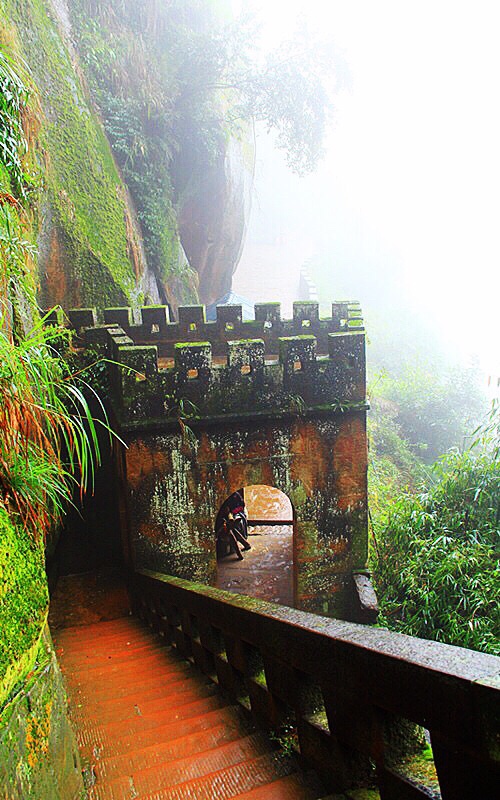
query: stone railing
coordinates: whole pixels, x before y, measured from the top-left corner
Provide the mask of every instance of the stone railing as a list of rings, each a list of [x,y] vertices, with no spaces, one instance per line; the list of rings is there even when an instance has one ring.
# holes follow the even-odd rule
[[[498,797],[500,759],[498,737],[500,705],[500,659],[471,651],[346,622],[333,620],[145,571],[133,575],[131,589],[136,613],[254,716],[261,725],[276,729],[299,753],[305,764],[316,769],[331,788],[337,792],[371,782],[377,785],[381,800],[412,800],[441,797],[445,800],[493,800]],[[412,722],[424,727],[430,733],[434,762],[425,761],[426,768],[413,770],[413,760],[401,757],[401,733]]]

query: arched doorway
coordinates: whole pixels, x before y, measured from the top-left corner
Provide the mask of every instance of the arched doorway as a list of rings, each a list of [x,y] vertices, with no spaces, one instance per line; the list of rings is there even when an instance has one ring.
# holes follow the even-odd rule
[[[219,538],[216,586],[227,591],[248,595],[293,607],[295,603],[294,546],[294,511],[290,499],[279,489],[266,485],[252,485],[237,490],[244,502],[248,526],[247,542],[251,549],[246,549],[243,539],[235,542]],[[215,531],[219,530],[227,510],[239,505],[234,492],[221,506],[215,522]]]

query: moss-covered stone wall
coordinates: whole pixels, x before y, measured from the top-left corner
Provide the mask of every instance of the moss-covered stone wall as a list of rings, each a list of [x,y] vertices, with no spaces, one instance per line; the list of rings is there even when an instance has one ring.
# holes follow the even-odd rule
[[[6,701],[18,684],[32,668],[35,661],[39,641],[46,619],[48,607],[48,592],[44,566],[43,543],[34,543],[24,530],[15,526],[4,509],[0,508],[0,707]]]
[[[254,162],[253,132],[249,124],[229,125],[226,109],[232,102],[228,92],[215,88],[221,83],[211,34],[228,15],[220,3],[185,0],[181,3],[152,3],[141,0],[122,0],[118,7],[114,0],[68,0],[69,19],[91,94],[103,118],[105,130],[137,208],[148,260],[156,275],[164,298],[173,306],[195,300],[197,283],[202,301],[210,303],[224,295],[230,287],[232,276],[240,256],[250,209]],[[224,44],[221,33],[218,50]]]
[[[85,797],[78,753],[67,715],[67,701],[60,671],[58,667],[48,629],[45,627],[36,650],[36,656],[31,670],[1,710],[0,719],[0,792],[2,797],[11,800],[80,800]]]
[[[175,310],[179,304],[197,301],[198,291],[208,303],[226,293],[241,253],[249,212],[253,169],[253,151],[247,129],[234,136],[223,125],[221,111],[228,103],[199,74],[205,37],[220,14],[212,3],[152,4],[127,0],[117,5],[111,0],[0,0],[0,44],[17,64],[23,59],[38,94],[39,106],[35,127],[39,127],[38,162],[41,181],[38,195],[37,236],[41,306],[99,306],[167,302]]]
[[[264,484],[278,488],[290,497],[295,513],[294,541],[295,603],[297,607],[342,618],[356,618],[356,595],[353,573],[366,567],[367,543],[366,471],[367,467],[365,411],[359,410],[337,415],[254,420],[192,424],[193,435],[187,436],[180,430],[159,434],[128,435],[125,455],[130,536],[136,565],[185,578],[210,583],[215,583],[216,563],[214,523],[220,507],[231,493],[244,486]]]
[[[0,510],[0,797],[14,800],[75,800],[84,796],[77,750],[67,715],[66,697],[47,625],[48,597],[43,542],[35,543],[22,528],[16,526],[5,510]]]

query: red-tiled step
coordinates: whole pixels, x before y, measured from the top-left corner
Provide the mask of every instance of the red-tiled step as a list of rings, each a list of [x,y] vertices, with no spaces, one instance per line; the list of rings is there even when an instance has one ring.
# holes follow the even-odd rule
[[[175,720],[180,708],[215,695],[217,691],[214,685],[191,686],[186,687],[184,682],[177,692],[165,692],[163,696],[143,699],[136,696],[114,699],[103,701],[99,704],[88,703],[86,704],[79,702],[79,707],[74,710],[74,717],[85,721],[89,716],[97,719],[102,724],[124,721],[141,717],[148,719],[153,715],[164,714],[164,722]]]
[[[267,739],[258,735],[241,738],[233,742],[223,743],[209,751],[196,754],[190,752],[189,743],[186,743],[186,751],[183,758],[176,761],[167,761],[142,770],[127,769],[125,774],[111,780],[107,775],[102,784],[103,790],[99,790],[99,765],[96,769],[97,780],[95,795],[96,800],[129,800],[131,780],[139,797],[149,792],[155,786],[164,788],[173,787],[179,784],[204,778],[229,767],[240,766],[259,756],[263,756],[269,751]]]
[[[199,778],[178,784],[172,787],[163,788],[145,795],[137,795],[143,800],[206,800],[227,800],[238,797],[254,788],[266,786],[269,800],[274,800],[272,783],[285,775],[291,774],[297,769],[293,761],[279,753],[270,753],[221,770]],[[296,794],[297,799],[304,800],[304,794]],[[104,793],[98,800],[109,800]],[[110,800],[118,800],[117,797],[110,796]],[[309,794],[308,800],[314,795]]]
[[[108,731],[104,728],[100,746],[94,741],[90,747],[90,743],[81,746],[81,753],[90,759],[95,758],[113,757],[119,755],[125,755],[131,758],[133,753],[152,746],[157,746],[158,742],[175,743],[176,739],[188,736],[194,736],[201,731],[209,731],[213,728],[222,725],[230,732],[234,726],[239,733],[243,728],[243,726],[239,709],[225,706],[205,713],[201,715],[177,720],[172,723],[153,726],[143,730],[119,736],[115,735],[108,736]]]
[[[162,685],[182,679],[186,674],[193,675],[193,668],[188,664],[180,664],[175,667],[168,666],[140,669],[136,664],[126,682],[117,682],[117,673],[124,677],[130,670],[125,668],[121,669],[111,666],[106,670],[95,673],[78,672],[78,668],[71,667],[65,662],[63,672],[68,672],[73,676],[77,675],[78,679],[74,682],[83,692],[91,691],[93,696],[97,696],[101,693],[105,696],[109,696],[110,689],[114,691],[120,689],[126,692],[138,684],[154,683]],[[63,660],[62,656],[58,657]]]
[[[188,754],[192,756],[199,753],[205,753],[223,745],[241,738],[243,730],[239,720],[232,725],[225,719],[223,723],[197,731],[191,731],[186,735],[164,741],[155,739],[152,744],[141,747],[136,746],[132,752],[122,752],[118,755],[99,759],[96,763],[96,774],[100,777],[111,779],[132,771],[137,772],[157,765],[180,760]]]
[[[315,800],[325,794],[312,780],[299,773],[294,762],[275,750],[267,737],[254,731],[239,711],[225,702],[215,686],[130,617],[57,631],[55,636],[60,660],[66,678],[72,713],[82,754],[95,780],[89,794],[90,800],[225,800],[238,796],[242,800]]]
[[[79,722],[77,726],[82,744],[93,748],[94,745],[103,749],[103,755],[106,755],[106,743],[118,738],[134,736],[138,738],[145,732],[167,725],[171,727],[183,721],[199,717],[216,709],[221,709],[226,705],[220,697],[214,696],[209,699],[201,700],[179,707],[174,717],[168,717],[162,712],[145,717],[139,715],[131,719],[114,721],[104,725],[93,719],[88,719]]]
[[[256,788],[237,796],[239,800],[315,800],[319,797],[321,790],[317,783],[315,776],[299,774],[295,773],[279,779],[273,782]],[[335,798],[331,797],[325,798],[321,797],[321,800],[335,800]],[[338,798],[337,800],[345,800],[342,798]]]

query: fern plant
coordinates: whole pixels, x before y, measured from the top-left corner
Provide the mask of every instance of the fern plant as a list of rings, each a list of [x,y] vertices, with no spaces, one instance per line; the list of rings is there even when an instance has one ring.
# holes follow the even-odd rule
[[[45,328],[42,319],[27,335],[14,344],[6,331],[0,331],[0,502],[9,512],[18,515],[24,526],[35,536],[47,530],[50,523],[60,517],[66,504],[70,500],[75,482],[79,485],[81,493],[93,484],[94,472],[99,459],[96,423],[92,416],[87,398],[92,389],[71,373],[68,365],[55,348],[61,344],[61,330],[57,328]],[[102,424],[106,425],[104,414]]]
[[[0,160],[8,172],[10,178],[13,194],[25,198],[23,156],[27,154],[27,142],[24,134],[22,116],[28,100],[28,89],[9,57],[0,48]]]

